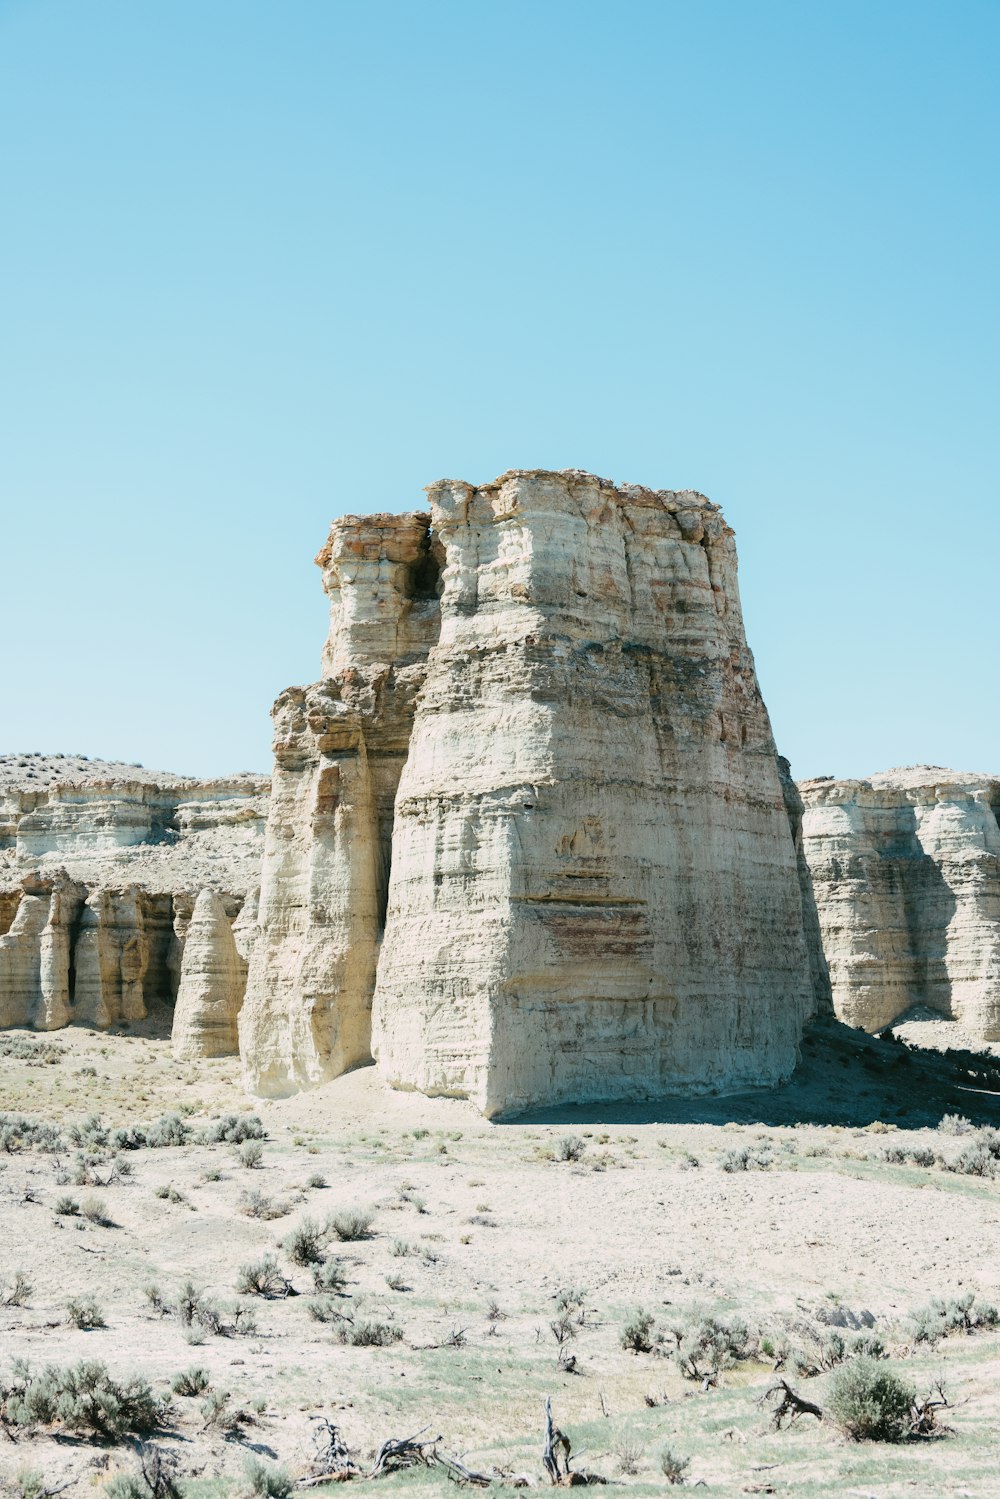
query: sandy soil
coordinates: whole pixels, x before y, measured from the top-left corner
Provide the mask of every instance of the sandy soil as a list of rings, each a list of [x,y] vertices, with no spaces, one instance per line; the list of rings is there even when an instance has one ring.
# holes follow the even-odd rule
[[[259,1167],[241,1165],[237,1146],[198,1144],[120,1152],[132,1173],[107,1185],[77,1184],[78,1151],[0,1153],[0,1281],[22,1269],[34,1287],[25,1307],[0,1307],[0,1383],[17,1356],[37,1367],[99,1358],[118,1374],[141,1372],[161,1395],[177,1371],[197,1365],[253,1419],[236,1435],[205,1428],[200,1399],[175,1397],[159,1441],[177,1456],[191,1495],[224,1493],[240,1483],[248,1451],[305,1472],[313,1416],[328,1416],[363,1463],[384,1439],[429,1427],[469,1463],[540,1475],[540,1436],[545,1394],[587,1466],[636,1493],[662,1493],[657,1454],[664,1443],[692,1460],[688,1476],[716,1492],[996,1495],[1000,1485],[990,1437],[1000,1340],[989,1332],[911,1353],[906,1318],[936,1295],[977,1294],[1000,1301],[1000,1187],[995,1181],[885,1160],[887,1147],[923,1145],[949,1160],[970,1143],[915,1116],[914,1128],[829,1121],[872,1087],[871,1075],[847,1066],[825,1092],[806,1071],[793,1090],[667,1109],[576,1109],[509,1124],[487,1124],[464,1103],[385,1091],[368,1067],[314,1092],[279,1102],[247,1101],[234,1059],[179,1066],[163,1040],[70,1030],[46,1043],[17,1031],[0,1038],[25,1055],[0,1055],[0,1107],[64,1125],[97,1111],[109,1125],[145,1122],[178,1110],[196,1132],[227,1112],[257,1112],[267,1132]],[[957,1434],[946,1441],[891,1448],[851,1445],[824,1421],[773,1434],[755,1401],[774,1379],[768,1361],[739,1362],[705,1393],[665,1357],[624,1351],[619,1333],[634,1308],[646,1308],[662,1331],[699,1312],[742,1317],[758,1332],[800,1343],[839,1307],[874,1315],[878,1332],[917,1386],[947,1369]],[[326,1245],[347,1276],[335,1308],[349,1317],[398,1325],[404,1336],[387,1347],[344,1347],[333,1325],[312,1319],[313,1277],[280,1247],[296,1224],[354,1207],[374,1210],[370,1238]],[[250,1298],[258,1324],[252,1336],[210,1336],[192,1346],[177,1315],[159,1315],[143,1290],[152,1283],[170,1306],[187,1280],[223,1306],[233,1303],[239,1267],[273,1251],[297,1295],[281,1299]],[[41,1434],[0,1443],[0,1478],[31,1468],[83,1494],[132,1461],[127,1449]],[[552,1331],[560,1291],[581,1291],[573,1311],[575,1372],[559,1370]],[[454,1492],[443,1477],[421,1473],[353,1483],[351,1492]],[[66,1299],[89,1295],[97,1298],[108,1326],[87,1331],[67,1325]],[[720,1162],[743,1145],[771,1153],[769,1169],[725,1172]],[[64,1196],[99,1199],[107,1225],[53,1211]],[[268,1221],[244,1212],[254,1190],[285,1211]],[[112,1153],[99,1149],[88,1173],[102,1183],[111,1175]],[[829,1376],[792,1382],[820,1403]],[[579,1160],[559,1160],[566,1138],[580,1141]],[[638,1472],[621,1472],[623,1458],[635,1447]],[[783,1108],[813,1122],[780,1122]]]

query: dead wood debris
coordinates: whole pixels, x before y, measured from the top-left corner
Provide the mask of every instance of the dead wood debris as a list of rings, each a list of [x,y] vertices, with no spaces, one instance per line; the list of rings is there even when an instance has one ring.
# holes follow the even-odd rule
[[[780,1430],[784,1422],[793,1423],[800,1415],[811,1415],[818,1420],[823,1420],[822,1408],[798,1395],[785,1380],[781,1379],[764,1393],[758,1402],[758,1406],[765,1406],[777,1395],[780,1399],[772,1411],[771,1425],[774,1430]]]

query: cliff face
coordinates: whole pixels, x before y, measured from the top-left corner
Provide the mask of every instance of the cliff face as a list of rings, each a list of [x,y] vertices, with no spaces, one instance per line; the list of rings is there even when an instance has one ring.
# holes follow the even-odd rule
[[[145,1020],[154,1011],[167,1027],[184,968],[185,936],[199,890],[214,890],[228,921],[235,919],[258,878],[269,784],[265,778],[246,776],[207,782],[71,757],[0,756],[0,1024],[55,1029],[74,1021],[102,1028]],[[228,1045],[236,1050],[235,1027]]]
[[[323,1080],[367,1055],[374,989],[373,1045],[383,1077],[396,1086],[470,1096],[487,1114],[570,1098],[633,1097],[773,1082],[791,1072],[802,1020],[814,1005],[796,864],[774,745],[742,627],[732,533],[703,496],[616,486],[583,473],[515,472],[482,489],[454,482],[431,487],[432,515],[338,522],[320,560],[334,609],[322,684],[285,693],[276,706],[276,761],[261,892],[260,923],[239,1030],[248,1085],[275,1094]]]
[[[371,1005],[379,943],[385,916],[396,791],[408,748],[416,694],[423,680],[427,651],[437,631],[436,565],[425,515],[349,517],[335,523],[318,561],[331,602],[331,634],[323,656],[327,679],[311,687],[287,689],[275,706],[275,764],[262,870],[258,927],[239,1027],[247,1086],[262,1094],[280,1094],[319,1083],[370,1057]]]
[[[449,482],[431,487],[432,525],[445,550],[440,641],[432,650],[397,801],[389,905],[374,1005],[374,1048],[383,1076],[396,1086],[469,1096],[488,1114],[570,1099],[638,1097],[774,1082],[792,1071],[801,1024],[812,1002],[796,867],[771,732],[743,632],[732,535],[716,508],[699,495],[619,487],[585,474],[514,473],[483,489]]]
[[[817,780],[801,782],[803,846],[818,912],[821,943],[828,963],[836,1012],[843,1020],[871,1031],[882,1029],[919,1003],[959,1022],[969,1035],[981,1041],[1000,1041],[1000,779],[945,771],[935,767],[915,767],[856,781]]]

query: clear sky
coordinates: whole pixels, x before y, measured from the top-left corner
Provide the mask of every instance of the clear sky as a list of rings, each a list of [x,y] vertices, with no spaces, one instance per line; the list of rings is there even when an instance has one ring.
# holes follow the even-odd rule
[[[746,624],[778,742],[797,774],[853,775],[912,761],[1000,771],[998,664],[998,191],[1000,7],[994,0],[602,0],[159,0],[0,0],[0,618],[4,638],[0,749],[80,752],[197,774],[270,767],[270,702],[286,684],[316,679],[327,614],[313,558],[336,514],[419,506],[422,486],[443,475],[484,482],[509,467],[582,467],[619,480],[705,491],[737,529]]]

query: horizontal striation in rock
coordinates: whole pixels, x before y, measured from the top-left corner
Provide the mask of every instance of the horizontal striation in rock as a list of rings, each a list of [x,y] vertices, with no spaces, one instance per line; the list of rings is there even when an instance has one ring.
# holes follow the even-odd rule
[[[803,803],[802,840],[818,916],[820,940],[829,969],[835,1011],[840,1018],[871,1031],[884,1028],[916,1005],[924,1005],[959,1023],[978,1040],[1000,1042],[1000,779],[923,766],[888,772],[867,779],[844,781],[822,778],[798,783]]]

